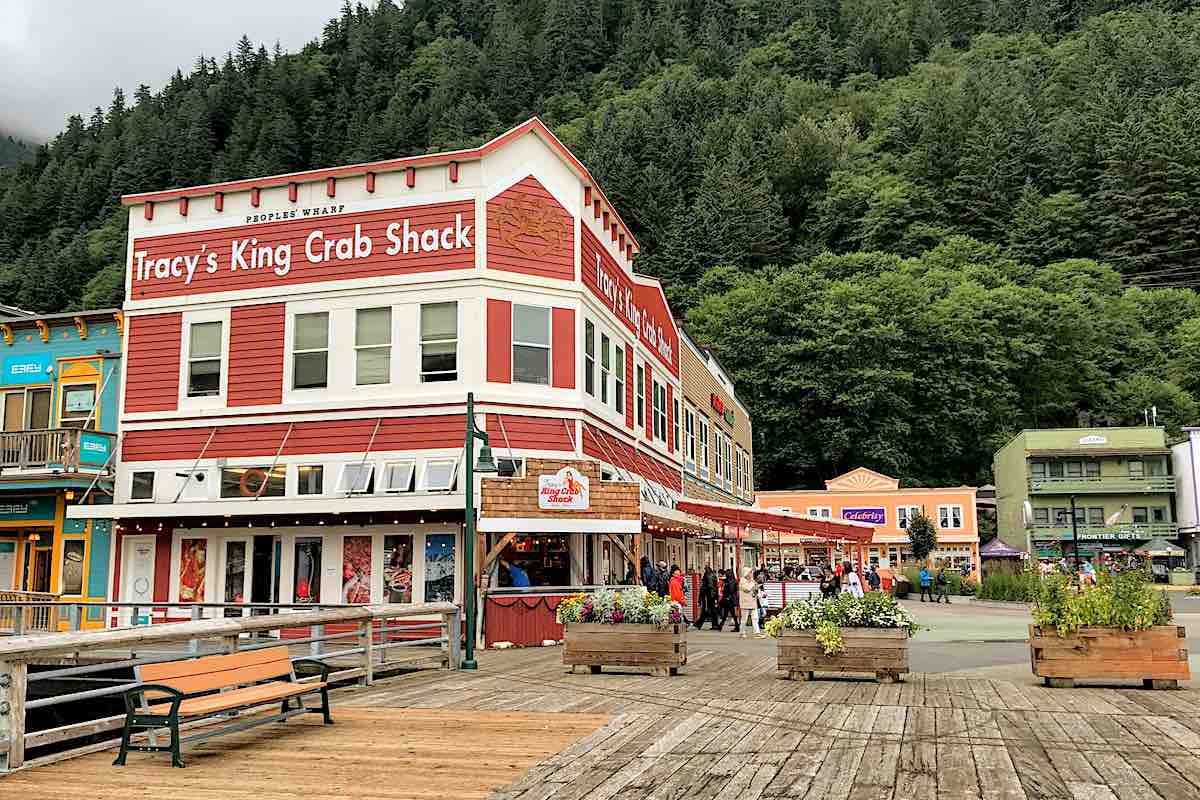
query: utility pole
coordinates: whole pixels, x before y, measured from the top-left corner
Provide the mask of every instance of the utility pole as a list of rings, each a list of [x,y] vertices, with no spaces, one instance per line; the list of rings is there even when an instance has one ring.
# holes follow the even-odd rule
[[[476,544],[476,527],[474,501],[474,473],[489,474],[498,472],[491,453],[487,433],[476,429],[473,408],[473,393],[468,393],[466,407],[466,423],[464,463],[465,477],[464,573],[465,584],[463,597],[466,627],[466,639],[461,668],[472,670],[479,668],[474,655],[476,640],[476,600],[477,586],[474,559]],[[477,438],[483,442],[478,465],[474,462],[474,443]],[[452,635],[459,635],[456,630]]]

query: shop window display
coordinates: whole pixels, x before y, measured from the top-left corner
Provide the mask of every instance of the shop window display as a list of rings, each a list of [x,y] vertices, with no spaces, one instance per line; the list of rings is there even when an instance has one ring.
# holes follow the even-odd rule
[[[501,586],[527,585],[534,586],[567,586],[572,584],[570,572],[569,535],[558,535],[518,536],[504,551],[498,578]],[[513,567],[520,571],[529,583],[525,584],[514,581]]]
[[[387,603],[411,603],[413,599],[412,565],[413,553],[412,537],[408,535],[385,536],[383,554],[383,576],[384,598]]]
[[[201,539],[184,539],[181,543],[180,565],[179,602],[205,602],[205,596],[206,560],[207,540]]]
[[[84,557],[85,545],[83,540],[67,540],[63,541],[62,562],[62,595],[81,595],[83,591]]]
[[[321,599],[321,584],[322,540],[317,537],[296,538],[295,547],[293,595],[293,602],[299,604],[318,604]]]
[[[346,536],[343,540],[342,602],[350,604],[362,604],[370,602],[371,582],[371,562],[372,536]]]
[[[451,534],[431,534],[426,537],[425,570],[425,602],[454,602],[455,545],[455,537]]]

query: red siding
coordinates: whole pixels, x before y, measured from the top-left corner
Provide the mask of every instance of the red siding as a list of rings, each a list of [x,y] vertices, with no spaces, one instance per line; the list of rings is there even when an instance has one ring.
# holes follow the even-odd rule
[[[278,287],[288,285],[455,269],[469,269],[474,267],[474,201],[462,201],[407,208],[391,208],[313,218],[300,217],[278,222],[181,233],[135,239],[130,268],[133,274],[131,301],[157,297]],[[390,245],[385,233],[390,223],[399,223],[401,237],[405,219],[413,232],[450,228],[449,242],[455,242],[456,215],[461,217],[461,226],[472,226],[465,235],[471,246],[426,252],[402,251],[390,256],[386,252]],[[371,240],[371,254],[338,260],[332,252],[329,260],[313,263],[306,258],[306,239],[312,231],[320,230],[326,242],[354,236],[356,225],[361,226],[361,234]],[[290,270],[282,277],[268,267],[253,269],[232,269],[232,242],[255,239],[243,252],[247,265],[253,248],[291,246]],[[186,282],[186,270],[177,262],[184,274],[175,276],[138,278],[138,253],[144,253],[145,261],[200,256],[190,284]],[[209,273],[209,256],[215,255],[216,269]]]
[[[493,595],[488,597],[484,621],[484,633],[486,646],[491,647],[495,642],[506,641],[519,646],[540,646],[543,641],[550,639],[562,640],[563,628],[556,620],[556,610],[559,603],[566,595],[559,595],[503,596]]]
[[[227,397],[227,406],[269,405],[282,403],[285,312],[284,304],[233,307],[231,314],[229,366]]]
[[[633,348],[627,348],[626,353],[625,400],[626,426],[631,432],[635,427],[634,413],[635,415],[635,386],[634,357]]]
[[[512,369],[512,303],[508,301],[487,299],[487,382],[511,383]]]
[[[528,176],[487,202],[487,267],[491,268],[565,280],[574,280],[574,220],[535,177]]]
[[[182,317],[180,313],[128,317],[127,322],[126,345],[125,412],[171,411],[178,407]]]
[[[559,451],[570,453],[576,451],[572,440],[574,435],[574,422],[562,418],[488,413],[486,417],[486,428],[494,454],[501,455],[507,448]]]
[[[666,435],[667,447],[670,452],[674,452],[676,447],[674,439],[673,420],[673,387],[667,383],[666,388]]]
[[[611,463],[628,471],[659,483],[675,491],[682,491],[682,479],[679,469],[647,453],[636,449],[632,446],[592,425],[584,423],[582,447],[584,454]]]
[[[552,385],[557,388],[575,389],[575,326],[573,309],[555,308],[552,311]]]
[[[384,419],[371,447],[374,452],[456,447],[461,445],[465,434],[463,417],[456,415],[393,417]],[[366,450],[376,423],[376,418],[329,420],[295,423],[282,451],[282,455],[298,455],[336,453],[360,453]],[[121,457],[124,461],[177,460],[196,459],[208,438],[212,427],[127,431],[123,437]],[[288,429],[288,423],[265,423],[222,426],[205,452],[205,458],[273,457]]]

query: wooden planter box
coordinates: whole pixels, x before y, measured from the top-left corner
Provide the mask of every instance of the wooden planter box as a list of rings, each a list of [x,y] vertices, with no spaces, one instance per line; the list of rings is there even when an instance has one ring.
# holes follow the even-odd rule
[[[815,631],[784,628],[778,641],[777,652],[777,668],[786,672],[789,679],[809,680],[815,672],[830,672],[873,673],[880,682],[889,683],[897,681],[901,675],[908,672],[908,632],[903,629],[843,628],[844,652],[826,656],[817,640]]]
[[[1146,688],[1177,688],[1179,680],[1189,680],[1190,676],[1185,627],[1172,625],[1158,626],[1142,631],[1124,631],[1118,628],[1085,627],[1065,638],[1060,638],[1055,630],[1031,625],[1029,629],[1032,671],[1049,686],[1069,688],[1078,680],[1097,680],[1112,679],[1141,680]]]
[[[584,623],[564,625],[563,663],[571,666],[573,672],[577,666],[588,666],[592,673],[599,673],[602,666],[649,668],[652,675],[664,676],[677,674],[677,669],[687,663],[686,623],[672,624],[662,628],[647,624],[615,624]]]

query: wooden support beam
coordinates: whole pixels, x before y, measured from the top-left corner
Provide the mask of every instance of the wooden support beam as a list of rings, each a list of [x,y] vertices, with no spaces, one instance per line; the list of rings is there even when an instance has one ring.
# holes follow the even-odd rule
[[[609,533],[604,534],[619,550],[636,570],[638,566],[638,558],[630,552],[615,534]]]
[[[488,552],[481,563],[481,573],[486,574],[505,547],[514,539],[517,534],[516,532],[509,532],[504,535]]]

